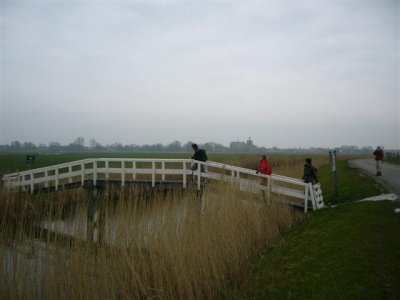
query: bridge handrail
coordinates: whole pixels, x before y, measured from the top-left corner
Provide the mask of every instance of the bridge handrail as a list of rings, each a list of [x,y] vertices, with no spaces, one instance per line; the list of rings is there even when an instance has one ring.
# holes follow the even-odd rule
[[[125,179],[125,175],[130,172],[125,170],[136,170],[129,173],[146,174],[152,174],[152,185],[155,185],[156,174],[161,174],[164,180],[166,174],[179,174],[183,175],[183,186],[186,187],[186,175],[198,175],[198,189],[200,189],[200,177],[204,177],[212,179],[226,180],[228,175],[219,173],[215,173],[212,169],[204,173],[199,170],[203,169],[199,167],[196,171],[192,171],[186,164],[196,164],[205,166],[207,168],[214,168],[231,172],[229,178],[233,179],[242,184],[244,183],[249,184],[249,179],[243,178],[239,175],[244,174],[251,175],[254,179],[261,178],[267,179],[268,187],[263,186],[257,181],[252,182],[260,189],[281,193],[288,195],[298,195],[298,197],[305,197],[305,209],[307,209],[308,196],[314,197],[309,183],[305,183],[299,179],[276,174],[269,175],[257,174],[255,170],[212,161],[203,162],[190,159],[142,158],[88,158],[80,160],[44,167],[3,175],[2,181],[7,185],[14,187],[19,187],[30,186],[31,192],[33,192],[34,184],[45,183],[49,184],[49,181],[55,181],[56,189],[58,188],[59,180],[68,179],[71,183],[72,177],[81,175],[83,185],[85,175],[93,175],[94,184],[96,183],[97,173],[107,173],[106,180],[108,180],[108,173],[117,173],[122,175],[121,181],[123,186]],[[276,185],[277,181],[284,182],[298,186],[301,190],[292,189]],[[182,164],[180,169],[170,169],[165,168],[165,163],[178,163]],[[151,168],[136,168],[135,162],[146,163],[152,163]],[[121,167],[110,167],[108,163],[117,162],[121,163]],[[100,162],[106,162],[105,167],[100,167],[96,164]],[[67,172],[58,173],[60,169],[65,169],[69,168]],[[35,178],[35,174],[41,174],[44,173],[44,177],[40,177]],[[125,167],[125,163],[133,163],[132,167]],[[161,168],[157,167],[155,163],[162,163]],[[79,170],[71,170],[77,166],[81,166]],[[88,164],[94,164],[91,166],[85,167]],[[48,172],[54,172],[54,174],[48,174]],[[29,179],[25,178],[29,175]]]
[[[269,175],[257,174],[255,169],[253,170],[245,168],[216,162],[210,161],[204,162],[198,161],[194,161],[194,162],[202,164],[206,166],[216,167],[218,168],[227,170],[232,171],[238,171],[245,174],[254,175],[260,177],[268,178]],[[272,173],[270,176],[274,179],[300,185],[303,186],[307,186],[307,183],[305,183],[300,179],[285,176]]]
[[[189,163],[193,161],[192,159],[163,159],[141,158],[92,158],[88,159],[83,159],[75,161],[69,162],[43,167],[22,171],[12,173],[4,175],[3,178],[7,178],[8,177],[29,175],[33,172],[35,174],[53,170],[66,168],[83,164],[89,164],[95,162],[106,162],[104,161],[113,162],[152,162],[181,163],[185,162]]]

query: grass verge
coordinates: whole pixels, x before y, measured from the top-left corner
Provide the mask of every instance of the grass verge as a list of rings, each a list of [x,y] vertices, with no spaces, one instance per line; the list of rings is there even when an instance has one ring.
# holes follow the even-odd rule
[[[347,204],[313,213],[309,219],[295,227],[295,229],[285,236],[279,245],[264,252],[258,266],[251,274],[244,288],[238,293],[236,298],[245,299],[397,299],[400,294],[400,238],[400,217],[392,210],[400,204],[395,202],[364,202]]]
[[[394,213],[394,208],[400,207],[400,202],[351,202],[357,199],[379,194],[380,190],[372,179],[360,176],[357,171],[348,167],[346,161],[338,161],[339,195],[336,199],[340,205],[334,208],[328,208],[310,213],[305,221],[297,224],[291,232],[283,236],[278,244],[265,250],[262,254],[259,262],[250,273],[244,285],[231,297],[237,299],[399,299],[400,291],[400,216]],[[331,196],[329,192],[329,167],[320,167],[320,177],[324,190],[324,198],[329,200]]]
[[[323,192],[324,200],[325,204],[331,204],[348,203],[368,197],[381,194],[383,191],[377,182],[372,178],[362,174],[356,169],[349,167],[347,160],[338,160],[337,163],[337,197],[333,198],[330,165],[325,165],[319,168],[318,172]]]

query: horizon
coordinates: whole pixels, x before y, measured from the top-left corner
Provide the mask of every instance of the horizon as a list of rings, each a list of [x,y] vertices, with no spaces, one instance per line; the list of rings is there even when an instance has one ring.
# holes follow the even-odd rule
[[[24,144],[28,145],[33,144],[37,148],[44,147],[48,148],[55,145],[65,148],[72,145],[80,145],[81,142],[83,142],[82,146],[87,149],[92,149],[97,147],[102,148],[109,148],[118,145],[125,147],[137,147],[141,148],[147,146],[155,146],[160,145],[165,148],[178,142],[183,149],[187,144],[196,143],[200,146],[203,147],[209,144],[213,144],[217,146],[221,146],[225,148],[229,148],[232,144],[237,143],[246,144],[247,140],[240,140],[232,141],[227,144],[220,143],[215,141],[209,141],[201,143],[194,142],[189,140],[184,142],[176,140],[168,143],[162,143],[158,142],[149,144],[135,144],[137,143],[124,144],[120,142],[115,142],[106,144],[102,144],[93,139],[84,139],[80,142],[76,142],[78,138],[73,141],[63,144],[59,142],[55,141],[51,141],[47,143],[37,143],[30,141],[13,141],[10,143],[4,144],[0,144],[0,148],[9,146],[10,148],[13,143],[19,143],[20,149],[24,150]],[[338,145],[333,147],[314,146],[302,147],[298,146],[290,147],[280,147],[275,145],[269,146],[255,144],[253,140],[250,139],[253,147],[260,148],[264,148],[270,150],[275,150],[296,149],[303,150],[322,149],[326,149],[333,150],[340,149],[367,150],[374,149],[379,146],[383,149],[398,151],[400,148],[388,148],[382,145]],[[94,142],[98,145],[95,146],[89,144]]]

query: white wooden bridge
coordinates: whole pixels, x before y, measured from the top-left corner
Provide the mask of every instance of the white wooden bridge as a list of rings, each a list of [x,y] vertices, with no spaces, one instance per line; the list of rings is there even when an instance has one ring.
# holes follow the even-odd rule
[[[319,184],[314,186],[299,179],[273,174],[269,176],[258,174],[253,170],[211,161],[203,162],[190,159],[158,159],[124,158],[95,158],[86,159],[4,175],[2,181],[7,190],[27,190],[33,193],[38,190],[45,189],[59,190],[69,186],[82,186],[89,182],[94,186],[102,184],[117,183],[121,186],[130,185],[141,181],[153,186],[171,183],[177,184],[186,189],[191,178],[199,191],[202,187],[203,179],[229,182],[239,186],[242,191],[258,193],[262,191],[268,196],[272,193],[288,196],[293,198],[302,199],[301,204],[306,212],[310,208],[315,210],[324,207],[322,192]],[[198,169],[192,172],[191,167],[195,163],[199,165]],[[200,167],[204,165],[204,173]]]

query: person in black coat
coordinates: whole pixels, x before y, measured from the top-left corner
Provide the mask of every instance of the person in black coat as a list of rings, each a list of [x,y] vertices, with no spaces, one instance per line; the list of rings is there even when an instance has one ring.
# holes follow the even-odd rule
[[[192,144],[192,148],[194,152],[194,154],[191,158],[195,160],[202,161],[204,162],[208,160],[206,152],[204,149],[199,149],[197,144]],[[197,165],[199,164],[195,163],[192,167],[192,171],[197,170],[198,166]],[[204,172],[204,165],[201,165],[201,171]]]
[[[303,176],[302,179],[303,179],[305,183],[312,183],[313,185],[317,183],[318,183],[317,170],[316,168],[312,166],[312,162],[311,158],[306,158],[305,160]]]

